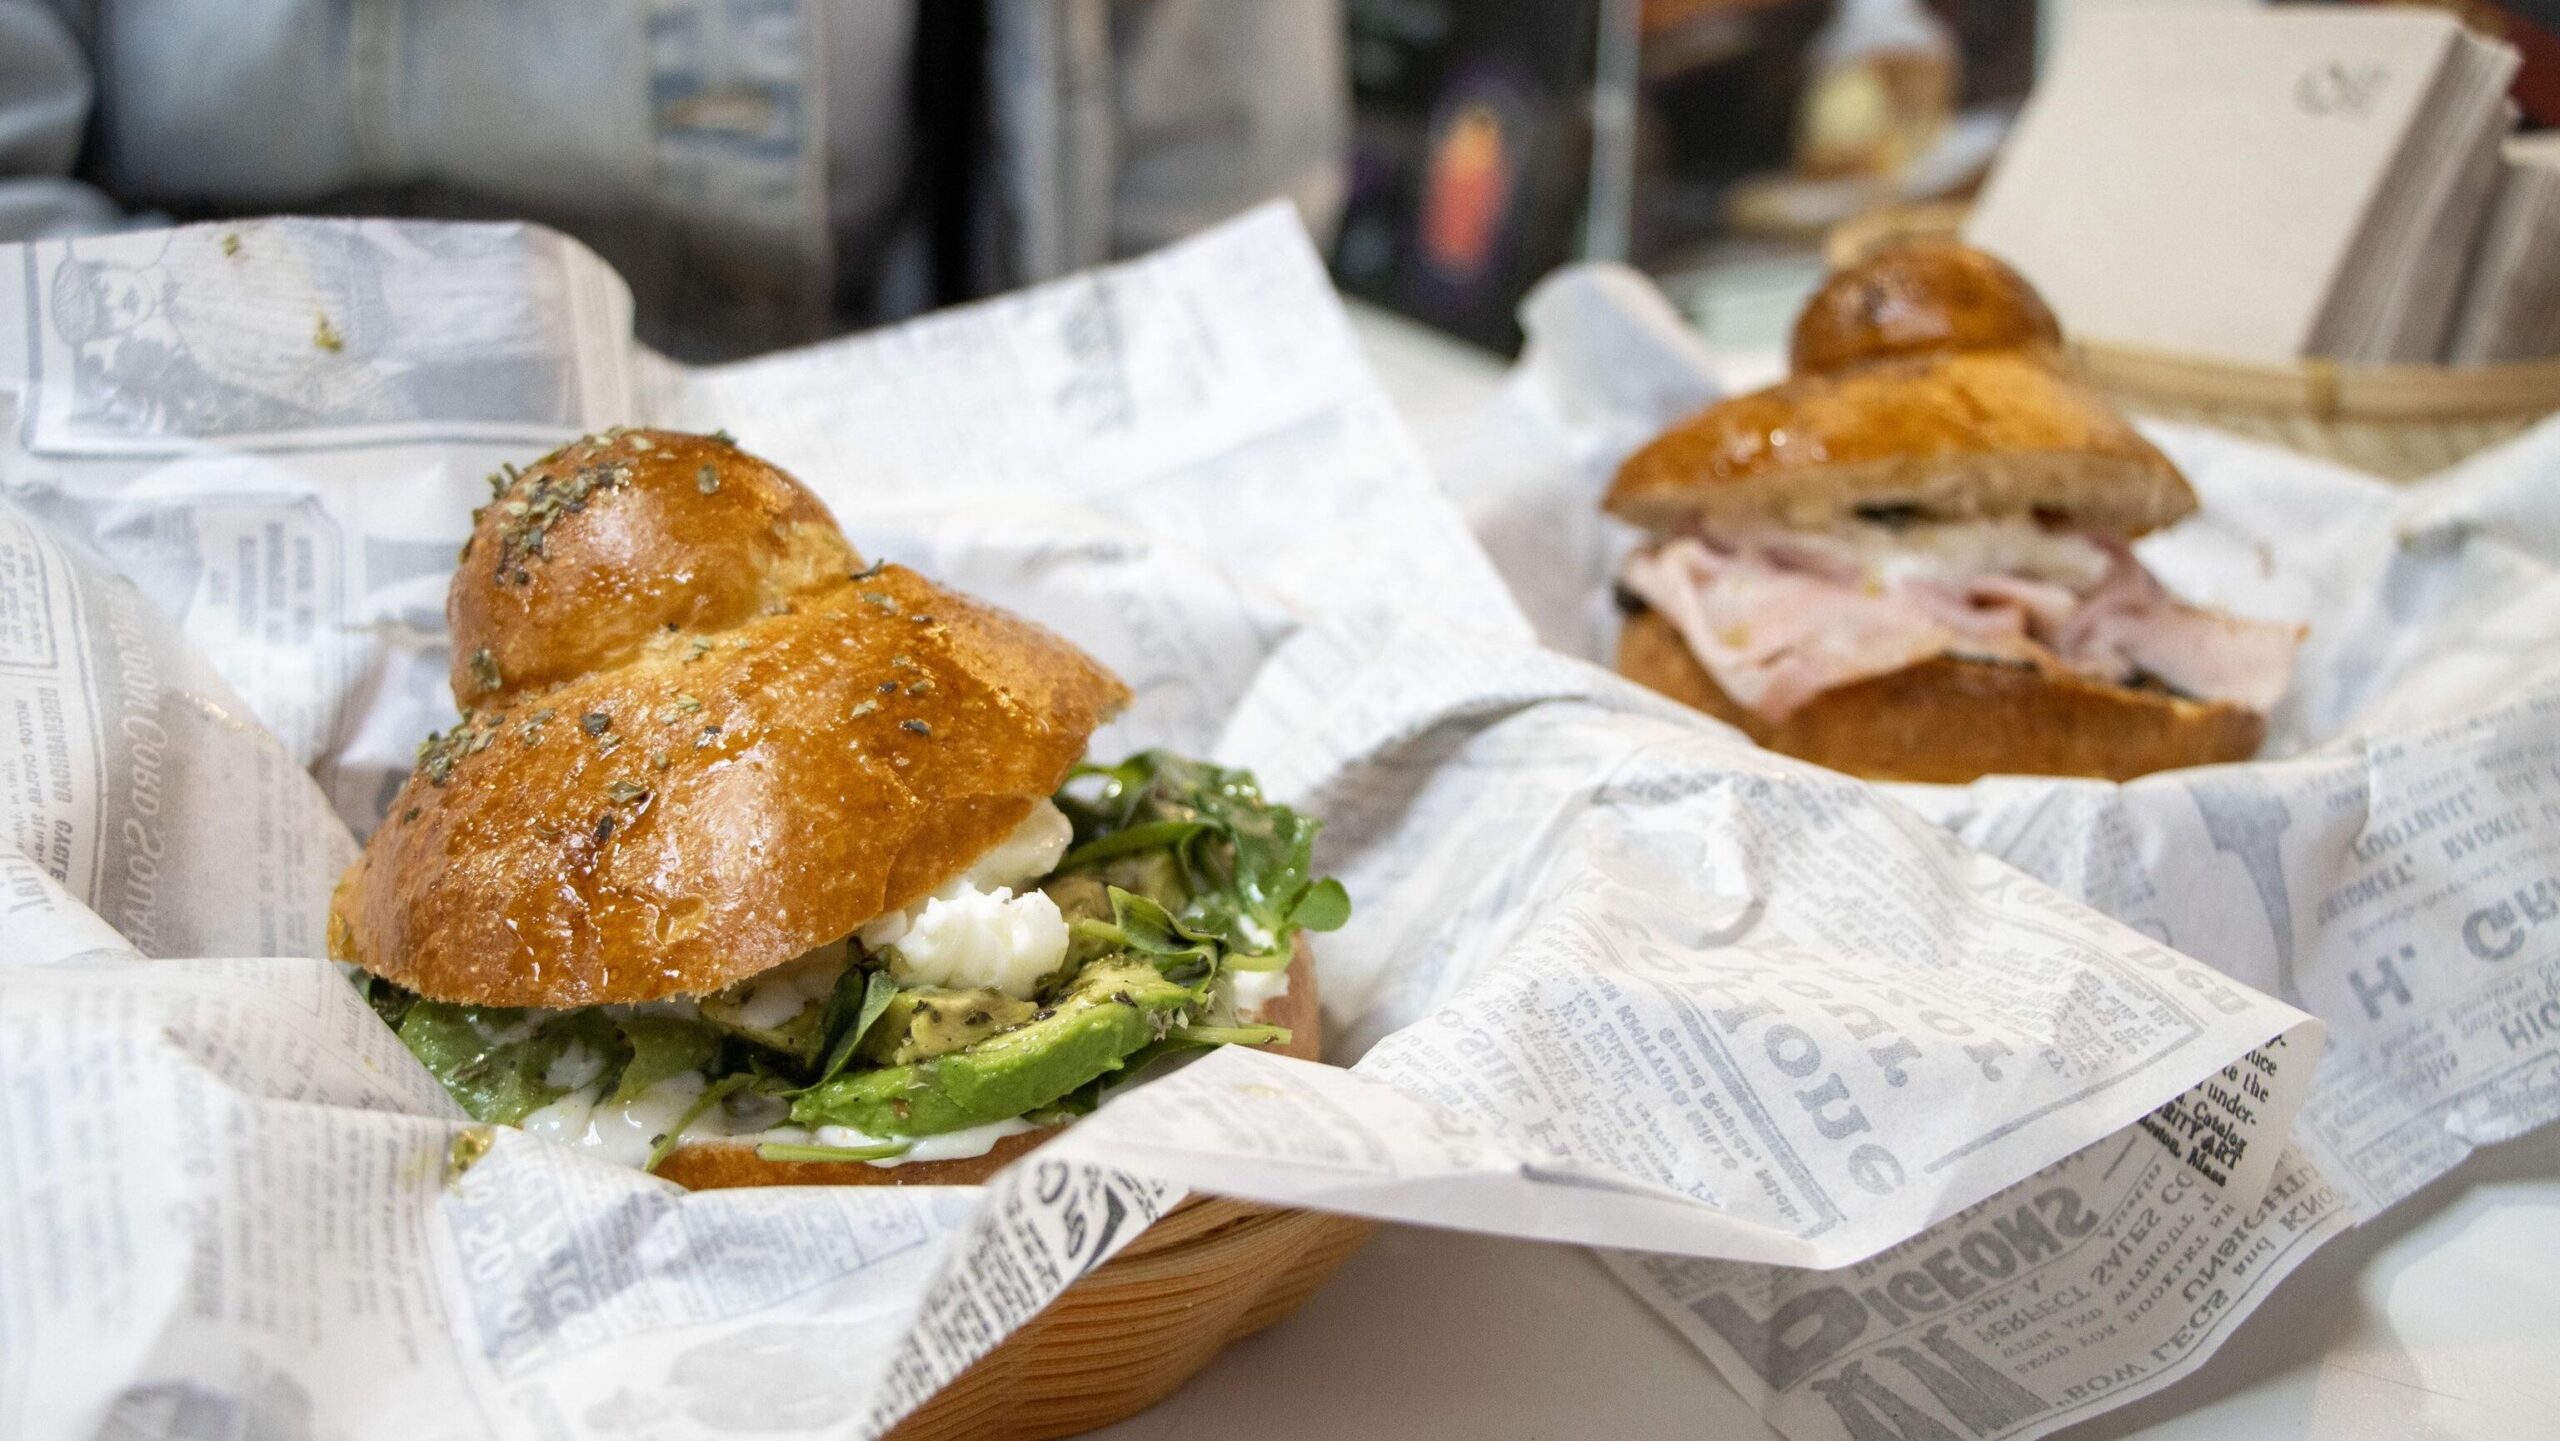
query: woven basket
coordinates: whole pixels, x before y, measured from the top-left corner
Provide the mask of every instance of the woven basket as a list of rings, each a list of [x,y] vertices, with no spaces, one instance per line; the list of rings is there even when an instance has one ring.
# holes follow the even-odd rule
[[[2398,481],[2425,477],[2560,411],[2560,359],[2484,366],[2350,365],[2318,359],[2276,364],[2236,362],[2096,342],[2073,342],[2070,351],[2082,373],[2133,414],[2195,422],[2278,444]],[[1825,259],[1837,270],[1885,245],[1908,238],[1953,236],[1960,231],[1966,208],[1961,203],[1882,210],[1835,228],[1825,243]]]
[[[890,1441],[1032,1441],[1075,1434],[1129,1418],[1173,1392],[1231,1342],[1269,1326],[1293,1311],[1375,1229],[1372,1222],[1209,1197],[1186,1201],[1073,1286],[893,1429]]]

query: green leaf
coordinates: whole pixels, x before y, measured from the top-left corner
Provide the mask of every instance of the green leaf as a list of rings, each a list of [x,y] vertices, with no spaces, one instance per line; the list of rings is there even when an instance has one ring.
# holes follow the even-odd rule
[[[1058,870],[1072,869],[1139,852],[1162,849],[1179,852],[1211,827],[1205,821],[1152,821],[1103,834],[1076,846],[1061,859]]]
[[[1318,881],[1304,892],[1289,912],[1288,924],[1298,929],[1322,933],[1337,930],[1350,919],[1351,905],[1347,892],[1338,880],[1328,877]]]
[[[1222,952],[1215,937],[1192,931],[1154,900],[1114,886],[1109,892],[1116,920],[1129,950],[1147,958],[1170,979],[1195,986],[1213,975]]]
[[[1349,918],[1348,898],[1338,884],[1312,877],[1312,847],[1321,823],[1265,799],[1250,774],[1149,750],[1113,766],[1080,766],[1055,800],[1073,823],[1075,844],[1062,864],[1061,873],[1098,872],[1101,879],[1166,902],[1193,935],[1213,938],[1228,952],[1241,954],[1286,953],[1295,930],[1336,928]],[[1151,857],[1179,869],[1179,886],[1140,881],[1133,864]]]
[[[789,1143],[765,1143],[757,1147],[758,1157],[776,1162],[861,1162],[897,1158],[912,1149],[911,1142],[885,1142],[871,1146],[844,1147]]]
[[[720,1033],[706,1024],[679,1016],[646,1012],[616,1017],[616,1023],[631,1053],[610,1098],[613,1103],[627,1102],[661,1081],[686,1072],[709,1071],[719,1057],[722,1041]]]
[[[399,1029],[400,1038],[475,1121],[513,1125],[576,1088],[553,1082],[554,1066],[580,1046],[592,1051],[591,1065],[572,1068],[590,1081],[612,1072],[624,1050],[620,1032],[604,1012],[590,1008],[558,1013],[500,1008],[459,1006],[419,999],[406,1008]]]
[[[1285,1044],[1291,1040],[1292,1032],[1286,1027],[1261,1025],[1240,1027],[1176,1026],[1167,1030],[1165,1039],[1205,1046]]]
[[[843,1071],[896,995],[897,987],[884,970],[846,971],[830,998],[830,1023],[841,999],[848,1002],[845,1008],[853,1012],[851,1018],[836,1031],[823,1062],[809,1086],[821,1085]],[[858,994],[859,1000],[848,999]]]

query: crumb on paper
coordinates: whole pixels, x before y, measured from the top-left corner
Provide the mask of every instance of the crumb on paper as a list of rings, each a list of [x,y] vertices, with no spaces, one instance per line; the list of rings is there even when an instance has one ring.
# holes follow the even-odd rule
[[[345,346],[345,339],[324,312],[316,316],[312,342],[319,348],[332,354],[343,353]]]
[[[242,240],[240,234],[235,231],[225,233],[220,240],[221,251],[227,257],[235,258],[240,255],[242,248]]]
[[[443,1180],[448,1187],[455,1184],[492,1149],[495,1139],[495,1128],[486,1125],[467,1128],[453,1135],[448,1148]]]

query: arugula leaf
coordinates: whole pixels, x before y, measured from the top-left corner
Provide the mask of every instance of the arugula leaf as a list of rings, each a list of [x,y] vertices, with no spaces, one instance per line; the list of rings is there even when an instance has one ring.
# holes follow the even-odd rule
[[[1114,886],[1108,890],[1117,926],[1127,949],[1148,958],[1167,978],[1188,986],[1203,983],[1214,974],[1222,952],[1216,937],[1192,930],[1151,898]]]
[[[555,1013],[501,1008],[460,1006],[420,999],[407,1006],[398,1030],[401,1039],[476,1121],[513,1125],[574,1089],[569,1080],[586,1084],[608,1073],[622,1057],[621,1032],[604,1012],[591,1008]],[[583,1047],[589,1054],[572,1058],[572,1049]]]
[[[1307,889],[1289,912],[1288,925],[1297,929],[1322,933],[1337,930],[1349,920],[1351,905],[1347,892],[1338,880],[1327,876]]]
[[[1337,882],[1312,877],[1312,848],[1321,823],[1263,798],[1251,774],[1148,750],[1112,766],[1080,765],[1055,799],[1073,823],[1075,844],[1061,863],[1064,874],[1153,852],[1170,856],[1181,868],[1185,893],[1176,913],[1191,934],[1214,938],[1225,950],[1240,956],[1285,956],[1297,929],[1330,930],[1348,921],[1350,900]]]
[[[911,1142],[885,1142],[871,1146],[845,1147],[789,1143],[763,1143],[756,1148],[760,1159],[778,1162],[857,1162],[896,1158],[911,1150]]]
[[[664,1079],[690,1071],[710,1071],[719,1056],[723,1039],[718,1031],[704,1023],[673,1015],[646,1012],[617,1017],[617,1025],[631,1053],[610,1098],[615,1104],[628,1101]]]
[[[1292,1032],[1286,1027],[1267,1025],[1227,1027],[1182,1025],[1169,1028],[1164,1039],[1205,1046],[1287,1044],[1292,1038]]]
[[[811,1088],[835,1077],[848,1065],[897,992],[897,986],[884,970],[860,971],[848,969],[829,999],[828,1023],[835,1026],[839,1010],[852,1010],[851,1019],[833,1032],[834,1038],[816,1074],[808,1083]],[[856,978],[862,978],[857,989]]]
[[[1196,838],[1212,829],[1208,823],[1200,821],[1158,821],[1134,825],[1119,831],[1102,834],[1078,845],[1061,859],[1058,869],[1071,869],[1138,852],[1157,849],[1183,850]]]

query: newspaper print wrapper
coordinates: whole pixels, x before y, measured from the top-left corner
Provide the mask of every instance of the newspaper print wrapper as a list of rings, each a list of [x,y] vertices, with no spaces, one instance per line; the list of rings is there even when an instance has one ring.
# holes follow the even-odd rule
[[[2423,485],[2400,489],[2320,462],[2187,426],[2146,427],[2197,486],[2200,513],[2136,547],[2173,591],[2244,614],[2309,623],[2296,685],[2273,720],[2264,759],[2115,783],[2002,776],[1964,787],[1883,787],[1969,844],[2327,1024],[2328,1046],[2273,1185],[2253,1208],[2196,1188],[2131,1137],[2091,1149],[1857,1265],[1825,1274],[1621,1251],[1603,1258],[1796,1441],[1876,1437],[2033,1437],[2162,1386],[2193,1369],[2316,1245],[2446,1173],[2476,1146],[2519,1135],[2560,1111],[2560,687],[2560,424],[2548,424]],[[1592,514],[1614,463],[1713,390],[1698,353],[1663,341],[1669,307],[1628,271],[1588,266],[1553,276],[1526,306],[1530,345],[1488,434],[1504,433],[1509,469],[1446,466],[1453,493],[1531,610],[1550,645],[1598,660],[1615,646],[1609,580],[1636,533]],[[1542,531],[1579,537],[1567,558],[1506,539]]]
[[[6,255],[0,385],[17,409],[0,456],[12,722],[47,738],[11,777],[0,1012],[0,1435],[664,1437],[878,1435],[1193,1188],[1442,1225],[1763,1264],[1855,1263],[2029,1177],[2120,1154],[2239,1207],[2268,1191],[2320,1045],[2318,1022],[1992,860],[1872,789],[1773,757],[1588,665],[1544,652],[1368,378],[1320,266],[1285,212],[1265,211],[1145,261],[886,332],[719,370],[684,371],[635,348],[613,276],[574,245],[524,228],[269,221],[40,245]],[[892,556],[1055,626],[1128,676],[1139,698],[1096,750],[1159,744],[1257,767],[1272,793],[1328,819],[1320,860],[1356,897],[1355,923],[1318,941],[1333,1069],[1229,1050],[1132,1088],[986,1188],[793,1188],[696,1194],[461,1115],[326,961],[315,929],[330,879],[446,709],[441,596],[485,472],[575,433],[625,422],[727,428],[816,487],[866,554]],[[118,727],[134,713],[161,718],[157,928],[118,924],[132,857]]]

